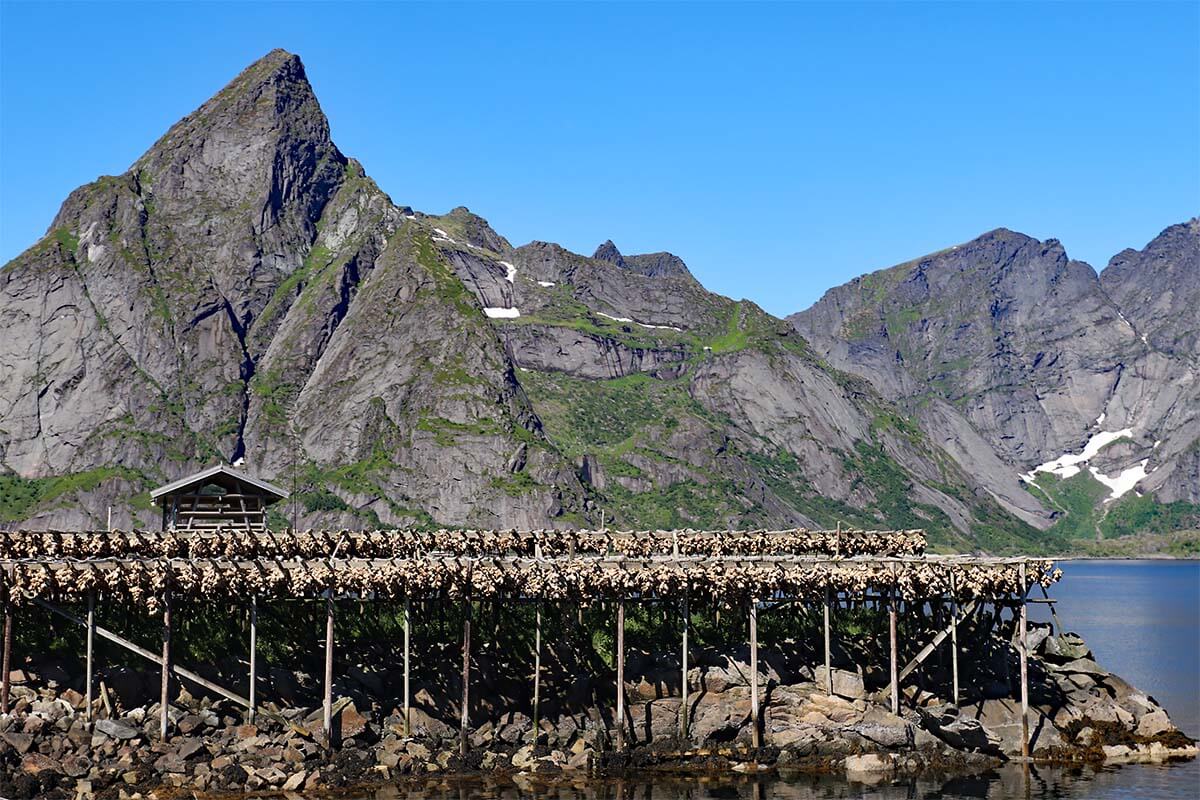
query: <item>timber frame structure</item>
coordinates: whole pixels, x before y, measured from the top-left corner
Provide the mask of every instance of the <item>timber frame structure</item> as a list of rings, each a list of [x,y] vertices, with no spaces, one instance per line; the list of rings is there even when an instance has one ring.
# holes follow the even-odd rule
[[[240,532],[29,532],[0,533],[0,574],[5,612],[0,712],[8,709],[13,617],[22,605],[37,605],[87,628],[86,695],[89,718],[92,710],[93,640],[97,634],[161,666],[160,735],[167,738],[170,677],[186,680],[246,707],[249,721],[256,715],[257,610],[262,601],[302,598],[323,603],[326,611],[323,733],[331,739],[335,612],[337,601],[404,600],[404,723],[407,731],[411,719],[409,630],[411,601],[456,600],[466,604],[462,635],[463,667],[460,746],[466,753],[471,649],[471,603],[476,601],[537,602],[537,649],[533,682],[533,721],[537,725],[540,687],[542,606],[546,601],[616,604],[615,741],[623,749],[626,728],[624,619],[626,602],[678,602],[682,610],[683,709],[687,707],[688,600],[709,601],[719,608],[744,609],[749,621],[752,738],[760,745],[757,620],[760,610],[794,601],[823,604],[825,689],[833,694],[830,617],[840,598],[871,598],[888,612],[890,681],[885,691],[893,712],[900,712],[900,683],[949,637],[952,647],[954,699],[959,701],[957,625],[984,603],[1013,608],[1018,617],[1024,756],[1029,754],[1026,607],[1031,588],[1047,589],[1062,573],[1045,559],[925,555],[922,531],[842,531],[831,531],[439,531],[305,532],[244,529]],[[171,662],[172,596],[245,604],[250,621],[249,697],[240,696]],[[163,616],[161,656],[94,624],[96,602],[133,605]],[[903,668],[898,662],[897,617],[901,599],[910,607],[938,603],[951,608],[950,623]],[[86,620],[59,607],[66,602],[87,602]],[[687,710],[680,714],[681,735],[687,736]]]
[[[248,531],[266,531],[266,507],[288,497],[288,493],[276,486],[221,463],[153,490],[150,501],[162,508],[162,530],[199,531],[215,531],[233,529]]]

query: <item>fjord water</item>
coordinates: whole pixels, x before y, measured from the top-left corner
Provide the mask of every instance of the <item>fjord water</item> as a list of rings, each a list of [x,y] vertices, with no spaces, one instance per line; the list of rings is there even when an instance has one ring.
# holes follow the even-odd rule
[[[830,800],[846,798],[885,800],[915,798],[950,800],[1017,798],[1123,800],[1192,800],[1200,796],[1200,760],[1176,764],[1067,769],[1035,767],[1026,775],[1021,766],[1009,766],[985,775],[945,780],[908,780],[871,786],[828,776],[790,780],[769,779],[757,781],[730,774],[699,777],[657,776],[631,781],[579,781],[568,784],[538,784],[528,781],[438,780],[382,789],[364,795],[360,800],[441,800],[543,798],[547,800],[643,800],[685,798],[692,800]],[[1100,664],[1158,699],[1185,733],[1200,736],[1200,561],[1064,561],[1064,580],[1050,591],[1058,603],[1058,616],[1064,626],[1084,636]],[[1031,620],[1050,620],[1048,608],[1039,604],[1031,610]]]

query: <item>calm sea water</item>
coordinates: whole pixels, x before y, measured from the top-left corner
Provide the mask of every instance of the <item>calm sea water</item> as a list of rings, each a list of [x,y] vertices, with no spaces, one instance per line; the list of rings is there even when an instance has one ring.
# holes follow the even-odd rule
[[[497,783],[479,780],[439,781],[383,789],[363,796],[361,800],[467,800],[537,798],[548,800],[734,800],[816,800],[860,798],[865,800],[1013,798],[1115,800],[1194,800],[1200,797],[1200,761],[1169,765],[1132,765],[1095,770],[1088,767],[1068,770],[1010,766],[986,775],[947,781],[920,780],[870,786],[830,777],[790,781],[776,780],[753,781],[734,775],[699,778],[662,777],[636,781],[582,781],[567,785],[541,785],[527,781]],[[1063,563],[1064,580],[1050,592],[1059,601],[1057,614],[1065,627],[1082,635],[1095,653],[1098,662],[1156,698],[1165,706],[1176,724],[1191,735],[1200,734],[1200,561],[1082,561]],[[1033,619],[1050,619],[1047,607],[1037,605],[1030,614]]]

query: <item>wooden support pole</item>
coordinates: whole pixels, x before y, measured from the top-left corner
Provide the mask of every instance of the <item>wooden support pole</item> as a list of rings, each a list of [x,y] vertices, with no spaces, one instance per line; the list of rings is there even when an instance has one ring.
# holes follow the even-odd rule
[[[688,734],[688,704],[689,700],[688,661],[688,642],[690,623],[688,597],[685,593],[682,603],[682,641],[681,664],[681,685],[682,689],[680,713],[680,739],[686,741]]]
[[[541,658],[541,605],[539,601],[535,611],[535,665],[533,689],[532,718],[532,727],[536,743],[539,729]]]
[[[1027,608],[1025,600],[1028,594],[1028,587],[1026,583],[1026,565],[1023,560],[1019,568],[1022,595],[1019,610],[1020,638],[1020,669],[1021,691],[1022,727],[1022,756],[1028,758],[1030,754],[1029,725],[1029,715],[1028,711],[1029,701],[1027,635]]]
[[[624,670],[625,663],[624,642],[625,614],[624,599],[618,601],[617,614],[617,642],[616,646],[617,680],[616,713],[616,745],[618,751],[624,751],[624,724],[625,718],[624,701],[625,697]]]
[[[2,656],[0,656],[0,685],[0,712],[5,713],[9,712],[11,656],[12,652],[14,606],[10,603],[7,586],[5,586],[3,592],[4,619],[3,628],[3,643]]]
[[[761,747],[759,724],[759,697],[758,672],[757,621],[757,602],[756,598],[751,598],[749,611],[750,655],[751,706],[752,743],[755,748]]]
[[[894,586],[891,591],[888,608],[890,651],[891,708],[894,715],[899,713],[898,649],[897,632],[897,619],[896,592]]]
[[[94,667],[93,655],[94,649],[95,621],[95,594],[92,590],[88,596],[85,680],[85,720],[91,722],[93,718],[93,711],[92,707],[93,699]]]
[[[257,651],[257,596],[252,594],[249,615],[249,679],[248,696],[249,702],[247,719],[250,724],[254,723],[256,715]]]
[[[464,759],[467,753],[468,743],[469,708],[470,645],[472,608],[469,596],[467,599],[463,624],[463,655],[460,733],[460,754]]]
[[[161,674],[160,719],[160,739],[166,741],[168,734],[169,685],[170,675],[171,641],[171,597],[169,586],[164,592],[163,601],[162,655]]]
[[[953,697],[953,705],[957,707],[960,701],[959,673],[958,664],[958,640],[957,636],[958,620],[958,611],[955,572],[951,571],[950,579],[951,583],[951,639],[952,643],[951,654]]]
[[[324,673],[323,702],[323,732],[327,747],[332,747],[332,691],[333,669],[334,629],[334,602],[331,588],[327,597],[326,610],[325,668]]]
[[[833,696],[833,680],[831,664],[831,603],[830,590],[827,585],[825,590],[824,609],[824,618],[823,622],[824,630],[824,654],[826,674],[826,692],[828,696]]]
[[[403,684],[403,730],[406,737],[411,736],[410,675],[410,638],[411,600],[406,598],[404,612],[403,649],[403,667],[404,671]]]

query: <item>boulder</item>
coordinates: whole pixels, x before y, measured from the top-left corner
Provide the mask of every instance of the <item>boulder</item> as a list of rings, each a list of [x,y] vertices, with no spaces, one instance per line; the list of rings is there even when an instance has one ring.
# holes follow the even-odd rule
[[[850,699],[860,699],[865,697],[865,689],[862,675],[857,673],[833,668],[833,694],[842,697]],[[823,665],[814,669],[814,682],[818,688],[824,691],[827,686],[826,670]]]
[[[1047,660],[1063,662],[1092,657],[1091,652],[1082,638],[1075,633],[1063,633],[1057,636],[1047,636],[1042,643],[1042,654]]]
[[[1149,737],[1174,730],[1174,726],[1171,722],[1165,710],[1160,708],[1142,716],[1137,725],[1136,730],[1137,735]]]
[[[845,766],[847,777],[853,779],[857,776],[873,776],[890,773],[895,769],[895,762],[890,754],[869,753],[865,754],[848,756],[845,761]]]
[[[118,741],[125,741],[135,739],[141,737],[141,732],[137,729],[121,721],[112,719],[103,719],[95,721],[94,730]]]
[[[914,741],[914,732],[911,723],[879,707],[871,707],[864,715],[863,721],[850,726],[850,730],[882,747],[897,748],[911,746]]]

